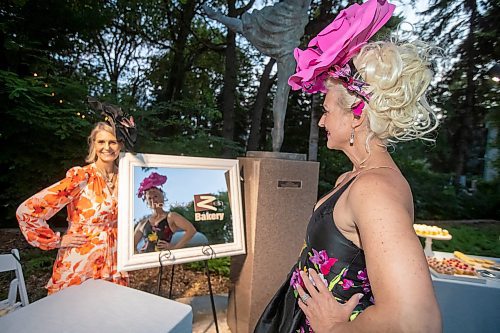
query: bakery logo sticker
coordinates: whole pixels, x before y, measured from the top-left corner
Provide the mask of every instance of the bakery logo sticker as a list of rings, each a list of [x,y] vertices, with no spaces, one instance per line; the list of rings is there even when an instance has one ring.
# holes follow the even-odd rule
[[[197,195],[194,195],[194,201],[195,221],[222,221],[224,218],[224,213],[218,211],[218,207],[222,208],[223,203],[217,199],[214,195],[210,194],[201,194]]]

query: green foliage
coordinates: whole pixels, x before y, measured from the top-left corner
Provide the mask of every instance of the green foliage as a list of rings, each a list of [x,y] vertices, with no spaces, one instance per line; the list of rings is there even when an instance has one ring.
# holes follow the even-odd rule
[[[51,272],[53,264],[56,258],[57,250],[45,251],[41,250],[37,248],[23,250],[22,257],[23,271],[25,276],[38,275],[42,272]]]
[[[496,258],[500,257],[500,223],[484,223],[466,224],[448,224],[436,223],[441,227],[448,229],[453,238],[448,241],[433,241],[433,250],[447,252],[452,252],[456,250],[468,254],[482,256],[494,257]]]
[[[346,172],[352,170],[352,165],[349,161],[347,157],[342,152],[329,150],[326,146],[326,143],[322,144],[321,145],[321,141],[325,139],[320,137],[320,146],[318,152],[318,160],[320,161],[319,182],[319,196],[324,195],[334,187],[336,179],[341,175]]]
[[[424,145],[420,142],[401,144],[394,148],[392,155],[411,187],[414,201],[416,219],[448,220],[453,219],[500,219],[500,181],[486,182],[478,177],[471,177],[469,184],[476,182],[477,189],[459,187],[453,183],[453,177],[451,173],[446,173],[435,170],[432,166],[423,156],[430,156],[436,148]],[[334,187],[334,182],[341,174],[350,170],[351,164],[343,153],[336,151],[331,151],[322,144],[318,153],[318,157],[321,162],[319,178],[319,197],[323,196]]]
[[[485,182],[480,179],[474,178],[477,183],[477,190],[467,188],[463,188],[453,184],[453,179],[452,174],[442,173],[433,171],[430,164],[424,159],[419,159],[411,154],[407,151],[402,152],[399,147],[394,156],[395,159],[409,183],[412,189],[414,200],[416,218],[421,219],[447,220],[452,219],[500,219],[500,200],[499,181],[489,183]]]
[[[500,220],[500,180],[497,180],[493,182],[485,182],[481,180],[478,180],[477,187],[477,191],[472,192],[461,190],[459,196],[460,204],[463,210],[463,214],[462,218],[471,219],[493,219]]]
[[[28,196],[63,177],[66,170],[75,165],[82,165],[86,152],[86,138],[93,123],[101,118],[89,110],[84,101],[88,94],[109,102],[118,104],[134,116],[139,130],[136,152],[207,157],[221,157],[224,152],[234,158],[243,154],[259,79],[258,68],[267,60],[247,43],[237,40],[237,81],[235,101],[234,140],[223,139],[222,90],[224,83],[224,54],[226,29],[215,21],[206,19],[196,1],[124,0],[116,1],[24,0],[0,2],[0,92],[0,144],[2,148],[0,163],[0,226],[15,226],[15,208]],[[431,149],[421,145],[405,144],[395,150],[395,157],[413,187],[417,217],[422,218],[499,218],[498,182],[488,184],[478,181],[478,192],[471,193],[450,184],[455,159],[454,134],[460,127],[459,107],[463,104],[464,69],[468,63],[459,62],[453,75],[447,74],[447,81],[434,90],[448,116],[443,124],[436,146]],[[285,135],[282,152],[307,153],[310,124],[310,95],[291,92],[285,124]],[[498,4],[493,1],[485,1],[476,36],[481,55],[479,74],[483,75],[486,68],[485,59],[493,59],[498,50],[495,32],[498,28],[494,18],[498,16]],[[320,163],[319,195],[331,190],[337,177],[351,167],[346,155],[326,149],[324,132],[320,130],[318,159]],[[485,112],[493,124],[498,124],[498,86],[484,81],[482,75],[476,92],[478,129]],[[311,23],[303,40],[303,46],[346,5],[345,1],[331,5],[323,1],[313,1],[310,13]],[[272,106],[272,89],[262,116],[260,148],[271,150]],[[479,178],[480,162],[470,166],[474,180]],[[472,142],[473,154],[481,156],[481,142]],[[392,30],[401,19],[395,16],[386,26]],[[386,39],[388,32],[381,30],[375,38]],[[225,2],[211,1],[213,8],[223,6]],[[115,61],[117,72],[108,67]],[[479,128],[478,137],[484,134]]]
[[[232,152],[232,156],[237,156],[243,153],[242,146],[233,141],[222,138],[221,133],[221,124],[222,114],[218,109],[192,101],[159,102],[149,110],[138,112],[137,121],[139,125],[139,137],[137,150],[146,153],[151,153],[208,157],[220,157],[224,148]]]
[[[493,37],[498,35],[498,29],[499,5],[497,0],[476,1],[452,0],[434,0],[423,14],[425,15],[418,26],[422,38],[441,48],[443,57],[433,57],[437,60],[440,79],[430,92],[435,104],[442,108],[446,116],[442,121],[438,143],[438,153],[429,159],[435,168],[461,175],[470,175],[479,176],[483,174],[486,137],[485,123],[487,114],[498,110],[499,97],[498,84],[494,84],[486,73],[500,55],[499,40]]]
[[[223,258],[216,258],[208,260],[208,267],[210,272],[226,277],[229,277],[230,271],[230,257],[225,257]],[[189,269],[198,271],[205,270],[205,261],[199,261],[186,264],[184,265]]]
[[[2,149],[0,164],[0,186],[3,190],[0,194],[0,217],[2,226],[14,225],[16,208],[20,202],[33,193],[63,177],[66,170],[75,165],[81,165],[86,154],[86,147],[85,143],[91,124],[84,101],[89,91],[85,81],[70,64],[66,63],[69,55],[80,50],[81,42],[76,36],[83,37],[88,36],[90,30],[98,28],[102,23],[101,12],[94,10],[100,6],[98,1],[85,1],[76,3],[72,1],[32,1],[1,2],[0,7],[1,22],[0,27],[0,69],[0,145]]]
[[[85,138],[91,126],[89,122],[76,114],[85,115],[85,108],[82,102],[86,93],[86,88],[74,79],[62,77],[21,77],[14,73],[0,70],[0,84],[3,88],[0,92],[0,98],[4,107],[1,112],[0,133],[0,144],[2,148],[2,158],[0,162],[0,185],[3,190],[0,194],[0,215],[3,224],[13,220],[15,209],[24,198],[63,177],[66,170],[72,165],[81,164],[86,151],[85,144]]]
[[[427,219],[443,219],[456,218],[460,216],[461,212],[458,199],[454,187],[450,182],[449,175],[437,173],[430,170],[430,165],[424,160],[410,160],[398,161],[398,164],[409,183],[412,189],[414,200],[416,218]]]

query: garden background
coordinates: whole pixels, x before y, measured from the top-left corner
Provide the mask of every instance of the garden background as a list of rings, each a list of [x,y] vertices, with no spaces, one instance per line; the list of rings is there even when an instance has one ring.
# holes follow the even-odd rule
[[[201,6],[207,4],[235,18],[273,1],[235,0],[81,0],[5,0],[0,6],[0,228],[17,228],[15,209],[30,195],[62,178],[70,167],[83,164],[86,153],[86,138],[93,124],[103,118],[92,112],[85,101],[88,95],[119,105],[134,117],[139,131],[136,152],[194,156],[235,158],[250,150],[271,150],[272,108],[276,77],[274,60],[263,56],[243,39],[206,17]],[[435,143],[415,142],[390,147],[396,161],[409,181],[413,191],[417,220],[433,220],[435,224],[444,223],[455,238],[449,242],[435,242],[435,248],[500,257],[500,228],[500,179],[498,175],[500,159],[491,158],[498,154],[499,100],[499,84],[491,79],[490,69],[500,57],[499,29],[500,5],[499,0],[430,0],[423,13],[415,13],[414,0],[392,1],[407,11],[400,11],[375,38],[386,40],[410,12],[415,21],[413,32],[404,34],[401,28],[399,38],[420,38],[440,47],[433,60],[437,75],[430,90],[431,104],[439,111],[442,122]],[[320,162],[319,196],[331,188],[337,176],[349,169],[348,161],[340,153],[326,150],[324,133],[316,126],[321,110],[321,98],[293,91],[289,97],[282,152],[307,154],[308,159]],[[54,252],[44,252],[25,246],[13,230],[2,232],[2,251],[16,245],[21,249],[27,277],[46,282],[54,256]],[[354,1],[312,0],[302,47],[334,18],[338,11]],[[211,264],[218,277],[227,279],[229,271],[227,259]],[[53,227],[65,227],[64,211],[52,220]],[[481,223],[451,223],[442,220],[489,220]],[[187,270],[200,273],[194,263]]]

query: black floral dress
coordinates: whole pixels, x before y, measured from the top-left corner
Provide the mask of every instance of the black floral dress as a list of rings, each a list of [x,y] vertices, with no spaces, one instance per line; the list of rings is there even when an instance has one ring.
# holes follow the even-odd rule
[[[313,332],[304,314],[298,305],[298,293],[296,289],[297,284],[305,287],[299,272],[311,268],[316,270],[325,284],[339,302],[345,302],[356,293],[364,293],[349,320],[353,320],[360,313],[374,302],[367,273],[364,252],[338,230],[333,220],[333,210],[339,198],[352,182],[353,178],[327,199],[314,211],[308,225],[305,243],[298,261],[292,268],[286,280],[272,299],[264,311],[255,328],[255,333],[269,333],[273,332],[286,333],[292,333]]]
[[[173,232],[169,225],[166,217],[160,221],[156,226],[152,226],[148,221],[144,227],[143,236],[145,240],[144,245],[141,249],[141,252],[148,252],[159,251],[156,247],[158,240],[162,240],[170,243],[173,235]]]

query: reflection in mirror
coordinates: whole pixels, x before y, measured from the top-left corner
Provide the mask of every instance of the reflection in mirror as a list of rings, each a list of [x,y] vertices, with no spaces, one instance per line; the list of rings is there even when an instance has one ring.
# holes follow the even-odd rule
[[[177,249],[185,247],[220,244],[233,242],[231,214],[231,209],[229,200],[228,171],[222,170],[167,168],[134,167],[134,181],[136,197],[134,201],[134,252],[139,253]]]
[[[216,256],[224,256],[244,253],[244,240],[242,230],[242,217],[238,171],[238,162],[234,160],[170,156],[164,155],[142,154],[135,155],[127,154],[120,160],[119,216],[118,259],[125,269],[147,268],[158,265],[158,255],[163,251],[175,251],[170,263],[194,261],[202,255],[201,247],[208,245],[214,249]]]

